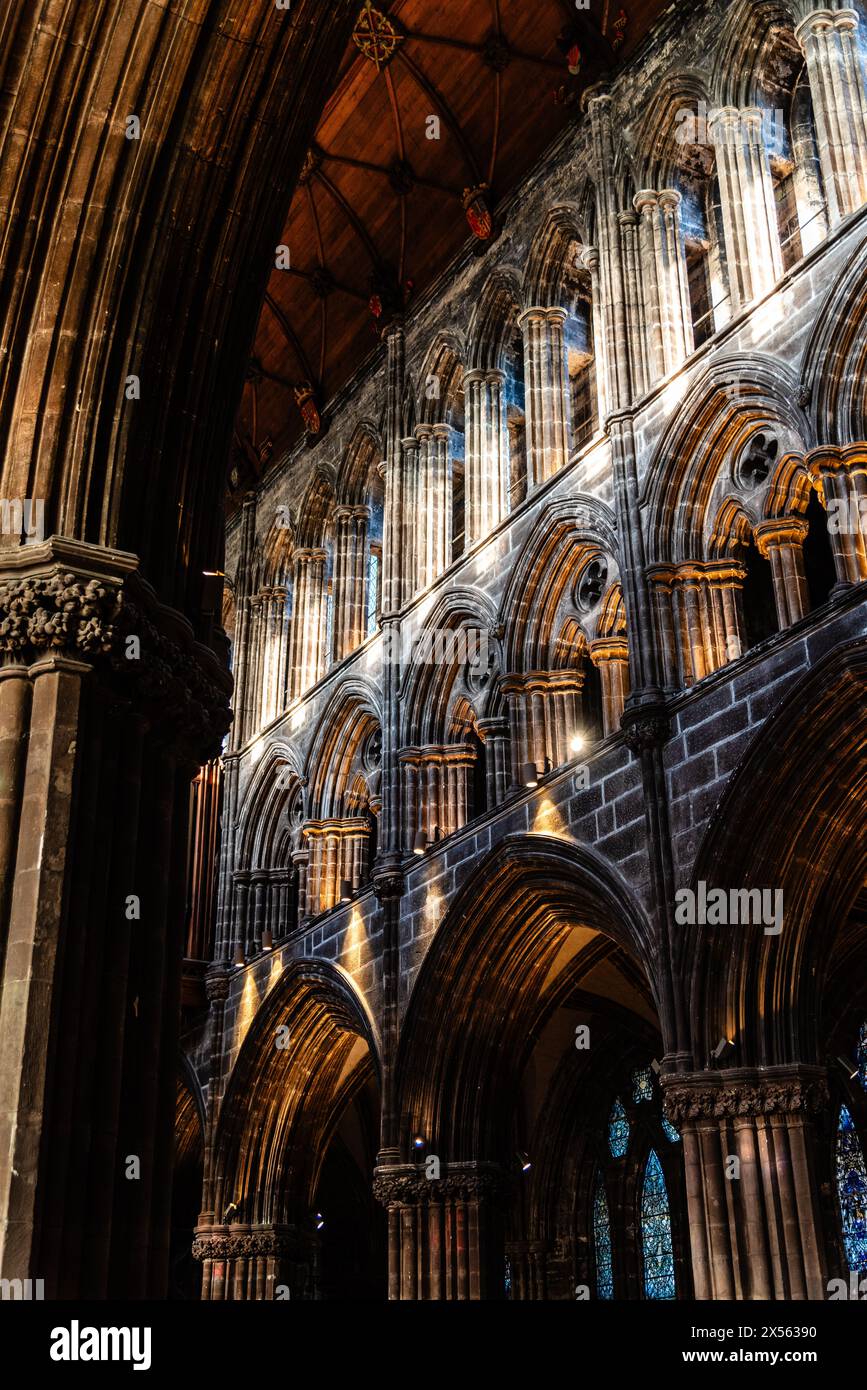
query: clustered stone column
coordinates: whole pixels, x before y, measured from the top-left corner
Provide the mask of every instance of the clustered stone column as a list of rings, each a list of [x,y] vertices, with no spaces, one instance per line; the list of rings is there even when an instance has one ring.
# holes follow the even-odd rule
[[[467,821],[469,778],[476,756],[474,748],[462,743],[422,748],[407,748],[401,751],[400,758],[405,848],[412,849],[416,832],[423,831],[429,841],[449,835],[463,827]]]
[[[358,817],[339,819],[310,820],[304,823],[303,832],[309,855],[305,880],[306,902],[305,916],[312,918],[335,907],[341,899],[341,884],[349,882],[352,892],[358,891],[367,878],[370,827],[366,819]]]
[[[611,395],[608,379],[608,353],[605,338],[605,318],[602,305],[603,297],[603,282],[601,272],[601,255],[598,247],[590,246],[584,248],[580,256],[581,265],[589,272],[591,281],[593,349],[593,358],[595,366],[597,403],[599,421],[604,423],[609,409]]]
[[[366,561],[370,508],[366,506],[340,506],[335,509],[336,536],[334,558],[333,599],[333,656],[335,661],[340,661],[361,645],[366,635],[365,625]]]
[[[867,201],[867,112],[858,44],[859,17],[855,9],[834,9],[814,6],[813,0],[802,0],[801,8],[808,11],[794,32],[805,54],[816,127],[819,155],[831,226],[835,225]]]
[[[809,593],[804,562],[804,545],[808,532],[807,520],[799,517],[786,517],[765,521],[755,528],[755,541],[760,554],[771,564],[774,595],[779,626],[781,630],[807,615],[810,609]]]
[[[497,369],[470,369],[464,375],[466,426],[465,494],[465,534],[468,547],[489,534],[507,513],[509,446],[504,397],[505,373]]]
[[[670,688],[692,685],[708,674],[740,656],[744,648],[742,602],[746,570],[736,562],[722,560],[706,562],[685,562],[679,565],[659,565],[648,568],[654,606],[664,684]]]
[[[263,590],[259,597],[258,630],[252,633],[251,639],[255,644],[253,651],[258,653],[259,664],[255,677],[260,691],[259,708],[259,723],[261,728],[273,721],[282,711],[285,702],[287,646],[286,633],[286,592],[284,588],[276,586]]]
[[[634,398],[638,401],[651,386],[653,378],[652,371],[653,364],[648,355],[651,336],[646,317],[647,309],[642,283],[641,239],[640,232],[642,219],[636,210],[625,210],[617,215],[622,262],[625,303],[619,307],[625,338],[628,344],[631,381]]]
[[[558,307],[531,307],[519,316],[518,323],[523,333],[528,485],[532,487],[545,482],[567,463],[570,451],[570,408],[564,327],[567,311]]]
[[[599,671],[602,689],[603,725],[603,736],[619,731],[621,718],[629,691],[629,663],[627,638],[618,636],[597,638],[589,644],[590,658]]]
[[[548,767],[562,766],[573,757],[570,747],[571,740],[582,728],[581,696],[585,677],[581,669],[509,675],[501,685],[508,702],[513,781],[520,784],[523,763],[533,763],[540,774]]]
[[[297,549],[294,558],[294,583],[290,651],[290,701],[314,685],[323,674],[326,621],[326,586],[325,573],[327,557],[325,550],[316,548]]]
[[[262,950],[266,930],[271,933],[272,940],[281,937],[296,923],[288,922],[289,874],[286,868],[254,869],[238,870],[232,875],[233,895],[231,954],[237,960],[253,956]],[[220,958],[229,958],[224,951]]]
[[[283,1298],[308,1299],[315,1297],[318,1240],[314,1232],[304,1234],[294,1227],[264,1225],[238,1228],[234,1226],[199,1226],[192,1247],[193,1257],[202,1263],[202,1283],[201,1300],[206,1301],[270,1301]]]
[[[487,809],[491,810],[500,805],[506,800],[510,779],[509,722],[507,717],[500,716],[477,720],[476,727],[485,748],[486,799]]]
[[[642,190],[635,195],[634,204],[640,215],[639,240],[644,301],[644,319],[647,335],[646,352],[649,369],[649,385],[679,368],[694,348],[685,251],[680,224],[681,194],[674,189],[660,191]]]
[[[838,590],[867,580],[867,442],[842,447],[826,446],[812,451],[805,459],[806,466],[824,501],[828,514],[828,530],[836,569]]]
[[[442,1164],[442,1177],[428,1179],[423,1170],[409,1164],[376,1168],[373,1194],[386,1207],[388,1226],[388,1300],[474,1300],[503,1298],[503,1205],[509,1184],[501,1170],[491,1163]]]
[[[421,486],[420,481],[420,438],[413,434],[401,440],[401,487],[403,499],[403,510],[400,520],[400,542],[403,555],[401,594],[401,604],[410,602],[421,583],[420,568],[421,562],[419,549],[421,534],[419,522]]]
[[[781,276],[783,267],[775,201],[769,162],[764,143],[762,110],[756,108],[727,107],[714,112],[708,134],[716,153],[728,267],[734,311],[767,293]]]
[[[216,756],[229,723],[229,680],[215,652],[196,642],[185,618],[162,605],[137,573],[135,556],[54,537],[3,555],[0,594],[0,928],[2,979],[0,998],[0,1278],[44,1278],[47,1298],[164,1297],[167,1277],[181,967],[185,943],[187,842],[192,779],[202,763]],[[128,1181],[128,1155],[139,1158],[140,1178]]]
[[[662,1077],[666,1115],[682,1134],[693,1278],[696,1299],[806,1300],[826,1298],[826,1279],[817,1196],[814,1117],[829,1104],[826,1078],[820,1068],[778,1067],[757,1072],[727,1071]]]
[[[418,586],[425,589],[447,568],[451,558],[451,535],[452,531],[451,490],[449,484],[449,469],[451,429],[445,422],[433,425],[424,424],[417,427],[416,434],[419,442],[418,463],[418,486],[416,500],[416,555],[418,567]]]

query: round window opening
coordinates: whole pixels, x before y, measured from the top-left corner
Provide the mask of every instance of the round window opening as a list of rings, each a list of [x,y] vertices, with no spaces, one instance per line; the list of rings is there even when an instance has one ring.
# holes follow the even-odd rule
[[[590,561],[585,567],[578,580],[575,597],[579,610],[586,613],[596,607],[604,595],[608,581],[608,566],[604,558],[597,558]]]

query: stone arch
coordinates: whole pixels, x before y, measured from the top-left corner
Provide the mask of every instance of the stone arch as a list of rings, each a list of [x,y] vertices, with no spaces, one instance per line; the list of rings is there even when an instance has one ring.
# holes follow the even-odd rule
[[[717,44],[717,60],[713,66],[713,101],[715,105],[741,107],[762,105],[765,98],[763,74],[781,33],[791,34],[791,44],[795,45],[791,7],[776,0],[734,0],[727,10]]]
[[[456,588],[442,596],[425,618],[424,623],[414,638],[401,689],[403,743],[433,744],[446,742],[453,704],[461,693],[467,694],[480,714],[493,712],[497,674],[501,668],[498,640],[492,635],[497,619],[491,600],[478,589]],[[465,685],[465,667],[478,667],[479,686],[471,692]]]
[[[282,867],[286,860],[281,855],[286,830],[285,813],[299,794],[304,781],[296,750],[281,739],[268,744],[241,801],[237,819],[237,865],[241,869]]]
[[[537,306],[551,307],[560,306],[564,276],[567,272],[570,253],[575,245],[583,247],[588,245],[587,231],[578,207],[571,203],[562,203],[551,208],[533,240],[528,257],[523,282],[523,301],[525,309]]]
[[[332,471],[320,466],[311,480],[299,509],[296,546],[300,548],[322,546],[331,528],[333,510],[335,503],[335,483]]]
[[[427,353],[420,374],[420,388],[416,417],[421,424],[449,423],[460,433],[464,427],[463,384],[464,365],[466,358],[465,345],[456,333],[439,334]],[[430,383],[435,381],[437,385],[437,394],[431,394]]]
[[[287,1282],[293,1297],[312,1297],[311,1267],[317,1238],[315,1214],[318,1190],[326,1154],[344,1114],[379,1077],[380,1044],[371,1011],[343,969],[327,962],[301,959],[289,961],[255,1014],[228,1079],[213,1138],[213,1161],[206,1185],[205,1214],[212,1219],[198,1230],[205,1262],[205,1284],[217,1276],[207,1257],[215,1228],[229,1250],[232,1280],[244,1282],[260,1273],[248,1251],[269,1260],[268,1277],[272,1283]],[[273,1288],[242,1296],[275,1297]]]
[[[338,502],[350,505],[361,505],[367,501],[371,492],[378,490],[379,479],[373,480],[371,475],[383,457],[383,448],[380,434],[372,423],[366,420],[357,423],[340,465],[335,489]]]
[[[616,870],[587,848],[547,835],[510,836],[489,854],[450,905],[416,977],[403,1020],[396,1069],[402,1152],[409,1157],[411,1136],[418,1131],[444,1162],[507,1161],[512,1132],[502,1102],[527,1056],[528,1042],[575,979],[574,969],[599,934],[611,939],[650,981],[653,953],[649,924]],[[443,1012],[444,999],[450,999],[448,1017]]]
[[[523,547],[500,605],[499,622],[504,626],[506,669],[512,673],[546,669],[550,664],[565,595],[581,569],[591,560],[605,555],[616,565],[618,561],[613,514],[607,506],[596,499],[580,495],[575,498],[547,504]]]
[[[508,348],[509,337],[516,331],[521,305],[520,281],[517,272],[510,269],[499,269],[489,276],[474,307],[468,330],[468,366],[472,368],[503,368]]]
[[[867,439],[867,244],[865,240],[827,295],[815,318],[815,329],[805,350],[801,375],[803,396],[809,401],[816,443],[843,445]]]
[[[647,509],[648,554],[656,564],[703,557],[718,507],[732,486],[734,464],[751,437],[764,426],[780,435],[779,455],[805,447],[812,436],[809,422],[798,404],[795,376],[786,365],[770,357],[754,354],[748,360],[735,355],[718,361],[696,380],[659,442],[648,467],[641,501]]]
[[[381,727],[381,714],[378,695],[371,683],[358,676],[344,682],[334,693],[321,717],[306,760],[307,792],[307,815],[320,819],[348,815],[348,802],[358,773],[362,771],[373,795],[379,792],[378,782],[372,787],[372,774],[361,766],[364,743]]]
[[[706,111],[711,103],[708,77],[704,72],[688,69],[668,74],[653,90],[635,135],[633,161],[635,172],[641,187],[660,189],[675,186],[678,171],[691,165],[701,166],[704,174],[708,174],[713,163],[712,155],[697,129],[695,139],[684,138],[684,129],[687,125],[686,112],[697,116],[700,109]]]
[[[824,993],[834,982],[836,941],[863,886],[867,869],[867,752],[862,735],[867,681],[867,644],[863,639],[845,644],[821,660],[794,685],[751,742],[732,775],[697,852],[692,887],[780,891],[783,905],[782,931],[766,934],[763,926],[685,926],[680,958],[690,967],[690,1014],[694,1049],[700,1065],[723,1035],[736,1043],[736,1067],[820,1062],[829,1019],[823,1012]],[[852,976],[852,955],[842,965]]]

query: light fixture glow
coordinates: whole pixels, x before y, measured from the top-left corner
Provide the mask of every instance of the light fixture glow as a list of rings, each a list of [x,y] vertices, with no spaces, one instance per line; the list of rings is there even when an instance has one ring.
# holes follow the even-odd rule
[[[528,1154],[523,1151],[518,1151],[517,1156],[523,1172],[527,1172],[531,1168],[532,1164]]]
[[[273,947],[273,938],[270,928],[264,928],[262,936],[262,947],[263,951],[270,951]]]
[[[419,830],[414,837],[413,848],[413,854],[420,856],[424,855],[427,849],[427,838],[426,834],[423,830]]]
[[[522,765],[521,774],[521,778],[523,785],[529,788],[535,788],[538,784],[538,771],[535,763],[529,762]]]
[[[426,1142],[423,1136],[416,1134],[413,1139],[413,1144],[414,1148],[419,1149],[424,1147]]]
[[[234,958],[234,966],[244,966],[245,962],[245,957],[243,945],[239,944],[235,947]]]
[[[577,754],[583,751],[586,745],[585,737],[579,733],[575,733],[571,739],[570,744],[570,749],[572,753]]]
[[[351,881],[347,880],[341,880],[340,897],[340,901],[343,903],[351,902],[353,894]]]

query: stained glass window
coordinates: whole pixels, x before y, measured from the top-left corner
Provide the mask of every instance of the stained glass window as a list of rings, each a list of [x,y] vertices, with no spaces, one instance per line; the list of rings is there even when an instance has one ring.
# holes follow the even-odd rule
[[[858,1076],[860,1083],[865,1090],[867,1090],[867,1021],[860,1026],[858,1043],[856,1050],[856,1059],[858,1070]]]
[[[505,1298],[512,1299],[512,1271],[511,1262],[508,1255],[505,1260],[504,1282]]]
[[[600,1299],[609,1300],[614,1297],[611,1233],[607,1196],[601,1172],[597,1172],[593,1203],[593,1224],[596,1270],[596,1283],[597,1295]]]
[[[633,1071],[633,1099],[635,1103],[653,1100],[653,1087],[650,1067]]]
[[[630,1128],[623,1106],[618,1097],[613,1105],[608,1124],[608,1142],[612,1157],[619,1158],[626,1154],[629,1142]]]
[[[663,1115],[661,1121],[663,1131],[670,1142],[675,1143],[680,1142],[681,1137],[678,1131],[672,1123]]]
[[[845,1251],[850,1271],[867,1274],[867,1171],[859,1139],[849,1110],[844,1104],[839,1111],[836,1152],[836,1173]]]
[[[379,602],[379,579],[380,557],[376,551],[370,550],[368,566],[367,608],[366,615],[366,635],[370,637],[377,629],[377,613]]]
[[[670,1211],[667,1189],[661,1163],[655,1151],[651,1150],[646,1164],[641,1201],[641,1225],[645,1295],[648,1299],[661,1300],[674,1299],[676,1295]]]
[[[329,584],[326,600],[326,621],[325,644],[325,666],[329,668],[333,660],[333,637],[334,615],[334,595]]]

